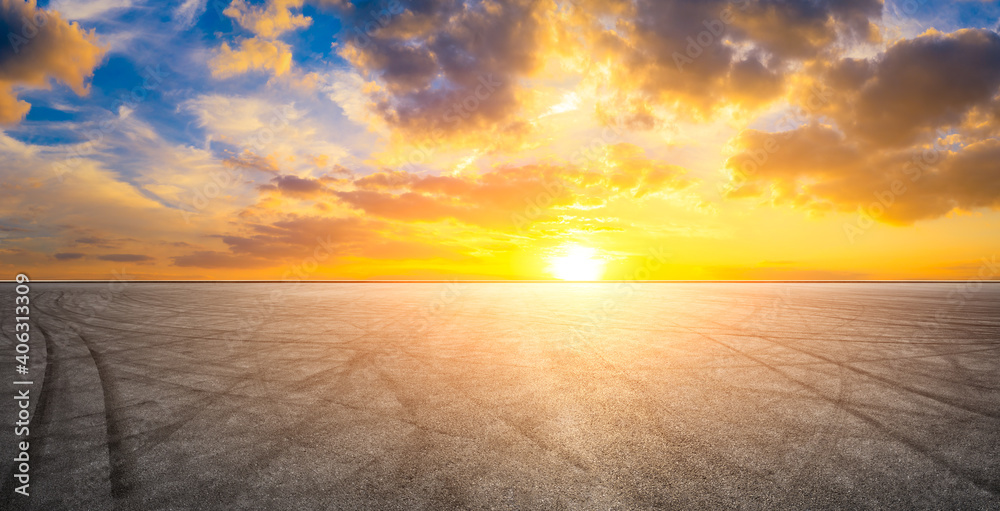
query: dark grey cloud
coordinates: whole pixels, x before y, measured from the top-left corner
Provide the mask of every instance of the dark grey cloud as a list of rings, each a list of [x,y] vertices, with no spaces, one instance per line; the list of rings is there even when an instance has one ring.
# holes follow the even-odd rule
[[[969,113],[977,108],[989,109],[1000,88],[1000,35],[992,31],[967,29],[948,34],[936,33],[898,42],[887,49],[883,54],[871,59],[844,59],[830,66],[820,77],[824,84],[832,89],[832,101],[822,112],[835,119],[839,127],[853,136],[876,145],[902,145],[931,134],[938,129],[947,129],[960,125]]]
[[[271,184],[259,186],[260,190],[275,191],[285,195],[302,198],[308,198],[316,196],[324,192],[326,188],[321,180],[309,178],[301,178],[296,176],[286,175],[280,175],[272,179]]]
[[[146,255],[134,254],[105,254],[97,256],[97,259],[105,261],[120,262],[150,262],[154,260],[154,258]]]

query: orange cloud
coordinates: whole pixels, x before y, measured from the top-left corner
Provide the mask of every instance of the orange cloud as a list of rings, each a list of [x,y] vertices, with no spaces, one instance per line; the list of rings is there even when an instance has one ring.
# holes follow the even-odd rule
[[[511,230],[515,227],[511,216],[519,214],[539,196],[545,196],[543,208],[572,204],[576,199],[573,190],[577,185],[573,182],[583,174],[567,167],[549,166],[526,166],[514,168],[502,168],[477,176],[424,176],[401,171],[385,171],[354,179],[349,189],[331,190],[331,195],[343,203],[370,216],[405,222],[436,222],[448,219],[492,229]],[[552,217],[540,214],[538,220]]]
[[[233,0],[229,7],[223,11],[225,15],[232,18],[242,27],[252,32],[259,37],[270,39],[276,38],[285,32],[307,27],[311,24],[312,19],[301,14],[293,14],[290,10],[301,8],[304,0],[270,0],[263,6],[249,4],[242,0]]]
[[[300,14],[294,14],[291,10],[301,8],[304,0],[269,0],[263,5],[249,4],[243,0],[232,0],[231,4],[222,13],[234,19],[237,24],[252,33],[254,37],[242,38],[235,49],[224,41],[209,64],[214,77],[225,78],[253,71],[270,71],[276,78],[291,72],[293,55],[290,46],[278,39],[283,33],[308,27],[313,22],[310,17]],[[300,77],[300,85],[310,88],[315,86],[315,77]]]
[[[1000,36],[988,30],[960,30],[951,34],[932,32],[893,44],[883,54],[867,59],[844,59],[820,67],[797,95],[801,98],[821,87],[822,101],[801,100],[813,119],[825,116],[833,125],[814,123],[774,134],[747,129],[732,141],[737,152],[725,162],[737,185],[728,191],[729,198],[770,196],[774,201],[818,210],[859,211],[875,220],[904,226],[918,220],[936,218],[956,210],[967,211],[1000,207],[1000,179],[988,162],[1000,155],[1000,142],[994,137],[1000,127],[996,113],[1000,104]]]
[[[383,221],[358,218],[333,218],[316,216],[286,215],[280,219],[267,224],[250,224],[243,234],[222,236],[221,240],[228,246],[229,251],[198,251],[173,258],[174,264],[183,267],[220,268],[244,268],[295,264],[307,260],[317,263],[329,263],[346,258],[397,259],[465,259],[464,250],[458,246],[450,246],[420,231],[404,226],[394,226]]]
[[[287,261],[322,244],[325,251],[340,257],[466,260],[472,248],[481,253],[508,252],[518,247],[506,240],[514,232],[523,237],[537,237],[547,230],[571,230],[590,233],[622,231],[622,223],[611,217],[596,217],[589,213],[616,198],[640,199],[658,193],[684,191],[696,183],[683,168],[650,159],[640,147],[628,144],[608,146],[599,161],[570,164],[535,164],[516,166],[500,166],[479,175],[427,175],[388,169],[362,176],[342,171],[336,176],[313,177],[278,175],[258,188],[263,197],[241,217],[233,233],[218,235],[229,251],[196,250],[173,259],[178,266],[220,268],[242,256],[250,257],[250,266],[266,260]],[[323,205],[324,215],[288,213],[299,200]],[[442,235],[438,231],[458,229],[463,234],[457,238]]]
[[[828,126],[810,125],[779,134],[746,130],[734,141],[739,151],[727,161],[726,166],[734,175],[738,185],[733,197],[768,195],[777,202],[818,210],[834,209],[846,212],[862,211],[874,220],[905,226],[918,220],[938,217],[957,209],[1000,208],[1000,179],[996,172],[995,162],[1000,160],[1000,141],[990,139],[955,148],[930,145],[893,149],[869,150]]]
[[[255,37],[240,41],[239,47],[234,49],[224,42],[210,63],[213,76],[224,78],[245,73],[251,71],[270,71],[276,76],[280,76],[290,71],[292,64],[292,54],[289,45],[280,41],[270,41]]]
[[[637,199],[653,193],[686,189],[694,183],[683,168],[648,159],[641,148],[628,144],[618,144],[607,148],[605,158],[591,169],[568,165],[528,165],[516,167],[501,167],[477,176],[423,176],[401,171],[383,171],[353,180],[354,189],[332,192],[341,201],[368,214],[390,219],[410,221],[435,221],[450,219],[496,229],[511,230],[520,222],[530,223],[555,220],[555,216],[570,213],[556,210],[582,205],[589,206],[601,205],[612,198],[623,195]]]
[[[87,81],[103,58],[106,49],[99,44],[95,32],[82,29],[77,23],[68,23],[56,12],[37,8],[35,0],[0,0],[0,32],[6,35],[5,47],[0,53],[0,123],[16,123],[23,119],[31,107],[27,102],[18,100],[12,88],[17,87],[47,88],[53,79],[67,85],[80,96],[88,93]]]

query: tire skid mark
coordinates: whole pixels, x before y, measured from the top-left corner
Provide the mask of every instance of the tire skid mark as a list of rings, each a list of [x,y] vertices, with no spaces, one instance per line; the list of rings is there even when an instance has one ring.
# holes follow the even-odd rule
[[[590,469],[579,460],[574,453],[565,452],[560,446],[551,446],[545,441],[532,434],[522,425],[492,411],[486,413],[497,421],[504,424],[536,448],[586,473]],[[353,373],[374,366],[375,355],[384,353],[383,350],[358,350],[359,355],[349,360],[347,368],[331,368],[322,372],[324,376],[334,372],[341,376],[340,380],[345,381],[345,373]],[[400,347],[395,354],[400,353],[412,359],[432,373],[438,376],[448,376],[438,370],[420,356]],[[446,379],[441,383],[452,390],[454,395],[459,395],[465,398],[468,402],[473,403],[481,410],[489,410],[462,389],[453,385]],[[387,375],[382,371],[376,369],[380,379],[394,387],[393,393],[400,396],[399,386],[393,382],[386,381]],[[314,374],[299,382],[295,387],[300,389],[304,388],[308,381],[317,379],[320,374]],[[385,330],[384,325],[380,330],[369,332],[358,337],[357,340],[369,340],[372,336]],[[414,336],[412,332],[400,341],[413,341]],[[413,404],[403,404],[408,410]],[[419,429],[428,429],[419,426],[412,424]],[[408,403],[413,400],[405,399]],[[396,317],[406,315],[402,313]],[[392,324],[387,321],[383,324]],[[448,436],[456,436],[452,433]]]
[[[989,410],[974,406],[963,401],[958,401],[936,393],[894,380],[871,371],[853,366],[850,362],[842,362],[820,354],[798,347],[779,342],[766,335],[758,335],[758,338],[769,341],[786,348],[845,368],[850,371],[877,381],[893,389],[906,391],[927,398],[936,402],[975,414],[994,419],[1000,419],[1000,411]]]
[[[929,449],[912,439],[890,429],[875,418],[863,413],[860,409],[873,407],[861,405],[846,406],[838,400],[835,404],[843,410],[884,432],[892,438],[929,459],[957,476],[981,489],[1000,496],[1000,482],[990,480],[953,464],[942,457],[936,455]],[[826,356],[820,355],[796,346],[777,341],[774,336],[755,332],[755,337],[785,348],[819,359],[839,367],[841,372],[847,370],[875,380],[886,387],[898,390],[907,390],[914,394],[929,398],[937,402],[964,410],[977,415],[984,415],[989,418],[996,418],[992,415],[984,414],[980,409],[968,407],[963,403],[957,404],[942,397],[919,389],[911,390],[911,386],[900,383],[863,369],[853,367],[849,364],[867,361],[838,361]],[[798,381],[782,372],[774,364],[772,370],[808,388],[808,384]],[[938,352],[927,357],[941,357],[954,352],[942,354]],[[990,351],[993,347],[981,350],[970,350],[967,352]],[[935,418],[939,415],[926,412],[926,416]],[[899,360],[919,357],[898,357]],[[829,399],[825,395],[817,394],[823,399]],[[711,339],[715,342],[726,345],[720,341]],[[897,359],[885,359],[891,361]]]
[[[158,333],[157,335],[175,339],[167,341],[143,345],[139,345],[123,348],[118,348],[104,352],[105,355],[115,355],[145,350],[149,350],[154,351],[160,348],[176,345],[180,345],[197,341],[203,341],[206,336],[180,336],[173,334],[166,334]],[[119,331],[125,333],[135,335],[150,334],[150,332],[138,332],[134,330],[130,330],[118,328],[112,328],[87,324],[87,328]],[[68,324],[73,324],[70,319],[56,315],[46,311],[46,315],[65,321]],[[208,332],[209,336],[219,333],[228,333],[230,330],[221,330],[218,332]],[[78,358],[86,355],[70,357],[73,358]]]
[[[109,365],[103,354],[94,349],[92,344],[83,333],[77,330],[77,335],[85,345],[96,366],[104,400],[106,427],[106,434],[109,462],[109,481],[111,485],[112,496],[117,499],[131,499],[137,488],[137,483],[134,479],[135,469],[135,464],[133,459],[125,446],[124,414],[120,412],[128,408],[123,401],[114,382]]]
[[[473,397],[463,389],[452,384],[446,377],[441,384],[451,389],[454,395],[460,395],[467,401],[476,405],[479,410],[484,411],[495,420],[504,424],[534,447],[573,467],[582,472],[588,472],[593,468],[585,460],[579,460],[577,454],[566,450],[561,445],[552,445],[546,439],[535,434],[521,422],[507,417],[500,413],[495,412]],[[428,371],[440,376],[450,376],[435,368],[419,357],[404,349],[400,349],[400,352],[406,355],[425,367]],[[390,378],[379,370],[384,379]],[[394,382],[398,389],[403,388]]]
[[[106,355],[113,355],[118,352],[101,353],[95,350],[85,335],[78,331],[77,334],[83,341],[94,360],[104,393],[107,428],[107,444],[111,472],[109,476],[114,497],[121,500],[120,504],[129,509],[141,509],[137,501],[141,490],[136,471],[138,457],[168,440],[171,436],[219,400],[233,395],[232,391],[249,380],[257,371],[252,369],[244,373],[240,379],[221,392],[202,391],[209,395],[185,407],[189,411],[171,423],[138,433],[128,433],[125,428],[126,414],[133,406],[124,403],[118,394],[116,382],[120,379],[111,374],[112,370],[106,359]]]
[[[189,412],[183,414],[176,420],[170,423],[147,430],[130,434],[126,438],[135,440],[136,444],[131,452],[135,457],[157,447],[165,442],[178,431],[222,399],[242,396],[232,391],[253,380],[253,375],[257,373],[256,369],[251,369],[243,374],[238,380],[222,390],[216,391],[211,391],[203,389],[196,389],[203,397],[183,407]],[[168,383],[161,380],[153,380],[162,383]]]
[[[1000,411],[985,410],[960,401],[956,400],[888,378],[867,370],[853,366],[852,363],[862,363],[867,361],[840,361],[786,342],[779,341],[777,337],[761,332],[754,332],[755,337],[786,349],[806,355],[830,364],[836,365],[855,373],[877,381],[891,388],[902,390],[930,399],[934,401],[972,413],[995,419],[1000,418]],[[841,326],[852,322],[854,320],[846,320]],[[716,324],[721,324],[712,320]],[[993,349],[989,348],[983,351]]]
[[[829,397],[819,389],[809,384],[787,374],[779,368],[771,365],[765,361],[744,352],[712,337],[702,333],[701,335],[707,339],[754,361],[778,375],[812,392],[818,397],[836,406],[858,419],[868,424],[889,437],[918,453],[959,478],[981,489],[994,495],[1000,495],[1000,483],[985,478],[955,465],[908,437],[890,429],[886,425],[874,418],[858,410],[855,406],[847,405]]]

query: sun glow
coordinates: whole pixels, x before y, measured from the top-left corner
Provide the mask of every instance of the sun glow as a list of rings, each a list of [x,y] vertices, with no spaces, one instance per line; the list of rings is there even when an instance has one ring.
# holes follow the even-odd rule
[[[561,255],[550,257],[548,271],[559,280],[569,280],[584,281],[599,280],[604,274],[605,261],[597,256],[597,251],[592,248],[575,245],[567,245],[562,248]]]

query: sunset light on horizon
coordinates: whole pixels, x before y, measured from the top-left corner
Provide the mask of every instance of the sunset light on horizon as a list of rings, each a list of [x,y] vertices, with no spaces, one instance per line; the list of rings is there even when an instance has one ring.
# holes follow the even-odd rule
[[[549,270],[553,276],[561,280],[595,281],[601,279],[604,273],[605,262],[597,257],[597,251],[592,248],[575,245],[570,245],[562,248],[561,255],[550,258]]]

